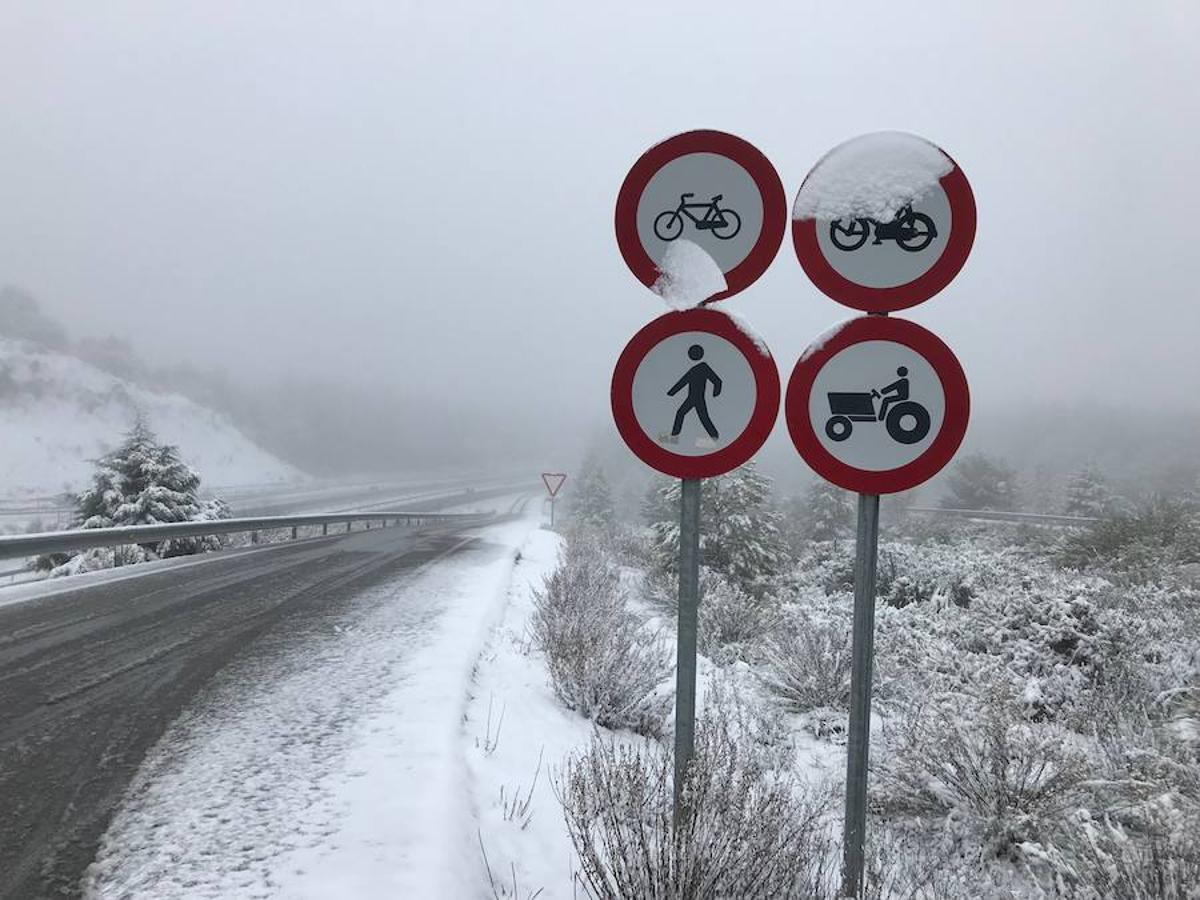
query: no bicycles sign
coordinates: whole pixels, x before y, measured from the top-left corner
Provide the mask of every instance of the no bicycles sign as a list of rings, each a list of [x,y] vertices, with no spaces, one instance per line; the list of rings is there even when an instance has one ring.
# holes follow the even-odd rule
[[[793,209],[792,236],[797,256],[813,284],[832,299],[861,311],[884,312],[900,310],[927,301],[950,283],[964,265],[973,244],[976,225],[975,201],[968,180],[956,163],[937,146],[912,134],[888,132],[860,136],[833,149],[815,165],[799,190]]]
[[[747,288],[767,269],[777,253],[787,226],[786,199],[781,180],[769,160],[750,143],[722,131],[698,130],[680,134],[652,147],[637,160],[620,187],[615,213],[615,229],[620,252],[633,274],[645,285],[652,288],[660,276],[660,263],[674,241],[693,241],[711,257],[725,277],[727,289],[707,299],[720,300]]]
[[[789,381],[785,406],[789,433],[799,453],[818,475],[848,490],[869,494],[893,493],[910,489],[932,477],[950,461],[965,435],[969,414],[969,391],[963,370],[951,350],[936,335],[913,323],[890,317],[869,316],[851,320],[810,347],[800,359]]]
[[[777,418],[780,398],[780,382],[774,359],[725,314],[711,309],[698,308],[664,314],[641,329],[629,342],[616,364],[610,391],[614,420],[623,439],[641,460],[662,473],[685,479],[712,477],[730,471],[748,460],[766,440]]]

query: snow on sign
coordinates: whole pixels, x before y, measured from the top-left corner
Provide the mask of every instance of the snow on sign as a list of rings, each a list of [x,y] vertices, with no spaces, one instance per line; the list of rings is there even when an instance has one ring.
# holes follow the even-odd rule
[[[615,367],[610,398],[616,426],[625,442],[642,461],[664,474],[687,479],[711,477],[730,471],[748,460],[764,443],[777,418],[780,399],[780,383],[777,368],[769,352],[725,314],[712,309],[698,308],[664,314],[641,329],[626,346]]]
[[[555,498],[568,476],[564,473],[542,473],[541,477],[546,488],[550,498]]]
[[[767,269],[777,253],[787,226],[786,197],[778,174],[767,158],[751,144],[730,134],[711,130],[698,130],[677,135],[647,150],[632,167],[619,190],[615,213],[615,231],[620,251],[631,271],[644,284],[665,294],[660,283],[670,250],[690,242],[705,252],[723,275],[725,284],[700,301],[723,299],[748,287]]]
[[[976,208],[969,182],[957,164],[937,146],[912,134],[885,132],[860,136],[837,147],[820,160],[802,183],[793,208],[792,232],[795,249],[804,270],[817,288],[839,303],[867,312],[890,312],[923,303],[947,286],[962,268],[970,252],[976,229]]]
[[[869,315],[852,320],[818,340],[802,356],[790,377],[785,405],[789,434],[802,457],[821,477],[848,490],[868,494],[893,493],[909,489],[929,479],[950,461],[965,435],[969,414],[969,394],[965,375],[954,353],[934,334],[907,320]]]

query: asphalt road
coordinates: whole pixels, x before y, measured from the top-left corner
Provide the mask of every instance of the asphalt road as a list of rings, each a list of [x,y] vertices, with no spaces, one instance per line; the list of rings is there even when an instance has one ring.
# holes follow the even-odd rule
[[[78,896],[80,877],[95,855],[97,843],[147,750],[209,678],[268,631],[274,637],[314,610],[329,616],[358,592],[468,545],[448,528],[409,529],[400,527],[226,552],[177,570],[172,568],[0,607],[0,899]],[[481,499],[489,492],[479,491],[467,499]]]

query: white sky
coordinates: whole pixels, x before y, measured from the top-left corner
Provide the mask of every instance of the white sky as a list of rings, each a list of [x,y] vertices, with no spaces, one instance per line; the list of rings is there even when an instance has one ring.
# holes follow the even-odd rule
[[[971,179],[980,212],[975,251],[954,285],[908,316],[937,331],[957,351],[972,382],[977,413],[1033,398],[1064,405],[1091,396],[1118,404],[1199,410],[1200,238],[1190,216],[1200,204],[1200,4],[1193,2],[650,3],[160,2],[49,3],[0,0],[0,281],[22,285],[69,322],[74,336],[120,333],[156,360],[187,359],[258,377],[299,369],[352,380],[387,379],[453,399],[516,407],[537,433],[606,420],[610,369],[626,339],[665,307],[624,269],[611,229],[615,194],[630,164],[652,142],[700,126],[731,131],[758,145],[775,162],[791,199],[810,166],[833,145],[862,132],[898,128],[928,137],[954,156]],[[849,313],[808,284],[787,241],[767,275],[733,302],[770,343],[785,377],[809,338]]]

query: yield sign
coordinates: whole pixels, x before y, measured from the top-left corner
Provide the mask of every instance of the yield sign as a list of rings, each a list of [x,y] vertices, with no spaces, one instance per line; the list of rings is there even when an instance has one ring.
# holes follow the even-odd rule
[[[551,498],[554,498],[561,488],[567,477],[565,473],[542,473],[541,477]]]

